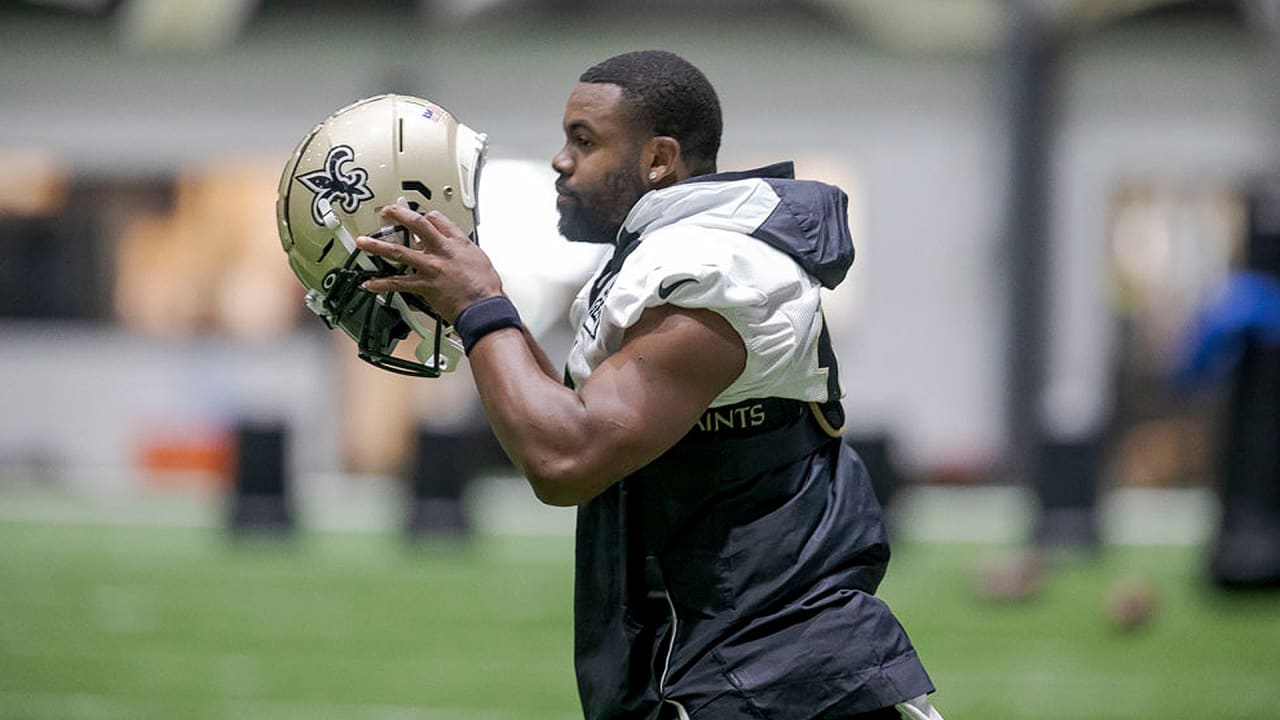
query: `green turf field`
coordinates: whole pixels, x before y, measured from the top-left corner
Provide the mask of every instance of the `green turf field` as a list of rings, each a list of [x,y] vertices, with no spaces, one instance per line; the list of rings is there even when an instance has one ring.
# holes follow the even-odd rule
[[[235,544],[213,529],[0,523],[0,720],[176,719],[547,720],[577,717],[570,658],[570,538],[489,536],[464,545],[409,548],[396,535],[350,532],[309,534],[287,544]],[[1113,548],[1095,561],[1074,561],[1058,571],[1042,599],[1017,606],[989,606],[971,593],[974,569],[997,549],[990,546],[916,544],[899,547],[883,592],[911,633],[942,692],[935,699],[949,720],[1048,718],[1252,719],[1280,717],[1280,595],[1224,599],[1200,585],[1200,552],[1192,548]],[[1117,632],[1100,613],[1107,586],[1117,577],[1135,569],[1145,573],[1162,591],[1156,619],[1140,632]]]

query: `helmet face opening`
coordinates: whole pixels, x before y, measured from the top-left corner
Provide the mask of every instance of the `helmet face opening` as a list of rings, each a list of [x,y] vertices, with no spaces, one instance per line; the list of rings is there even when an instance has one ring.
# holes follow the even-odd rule
[[[448,111],[426,100],[400,95],[383,95],[361,100],[337,111],[304,136],[282,172],[277,205],[278,231],[291,268],[306,290],[306,305],[332,329],[340,329],[355,341],[359,358],[394,373],[433,378],[456,368],[464,353],[455,331],[419,296],[405,293],[370,294],[359,286],[368,279],[405,273],[406,269],[356,249],[354,238],[360,235],[379,236],[408,245],[411,235],[404,226],[383,227],[377,208],[395,203],[422,212],[440,211],[475,238],[479,176],[485,157],[486,137],[459,123]],[[417,343],[411,360],[392,354],[403,340]]]

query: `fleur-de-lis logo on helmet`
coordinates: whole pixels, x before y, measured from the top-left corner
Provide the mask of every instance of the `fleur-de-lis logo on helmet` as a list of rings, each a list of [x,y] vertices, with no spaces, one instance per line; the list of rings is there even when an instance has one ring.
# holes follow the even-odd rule
[[[354,153],[351,147],[346,145],[336,145],[329,150],[322,169],[299,175],[296,179],[315,194],[311,206],[312,217],[318,225],[323,225],[324,221],[320,209],[320,199],[327,200],[331,205],[340,206],[344,212],[350,214],[355,213],[363,202],[373,198],[373,193],[367,185],[368,173],[365,169],[355,166],[344,171],[342,166],[354,160]]]

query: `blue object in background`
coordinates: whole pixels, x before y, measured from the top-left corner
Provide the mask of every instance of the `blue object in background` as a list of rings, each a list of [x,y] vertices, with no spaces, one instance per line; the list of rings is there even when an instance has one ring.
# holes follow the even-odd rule
[[[1191,325],[1173,375],[1173,382],[1178,389],[1189,390],[1201,385],[1224,380],[1240,362],[1246,343],[1251,339],[1265,346],[1280,346],[1280,279],[1266,273],[1239,271],[1229,275],[1221,291],[1199,311]]]

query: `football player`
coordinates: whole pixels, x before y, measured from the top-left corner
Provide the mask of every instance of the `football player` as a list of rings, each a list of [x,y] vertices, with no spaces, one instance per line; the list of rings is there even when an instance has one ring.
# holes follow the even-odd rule
[[[790,162],[744,172],[716,172],[722,124],[718,97],[703,73],[675,54],[644,50],[610,58],[584,72],[568,97],[563,120],[565,146],[553,157],[561,232],[568,240],[612,244],[612,252],[570,308],[577,336],[562,372],[526,331],[501,279],[465,224],[446,211],[396,204],[379,209],[386,227],[407,229],[408,237],[358,237],[355,249],[405,272],[358,279],[364,292],[426,309],[452,327],[466,353],[486,416],[508,454],[544,503],[578,507],[575,604],[575,656],[581,702],[587,718],[808,719],[939,718],[926,697],[934,689],[905,631],[875,593],[890,557],[880,511],[863,465],[842,439],[841,385],[818,294],[842,281],[853,258],[845,193],[830,185],[795,179]],[[342,155],[330,174],[344,178],[344,198],[360,194]]]

